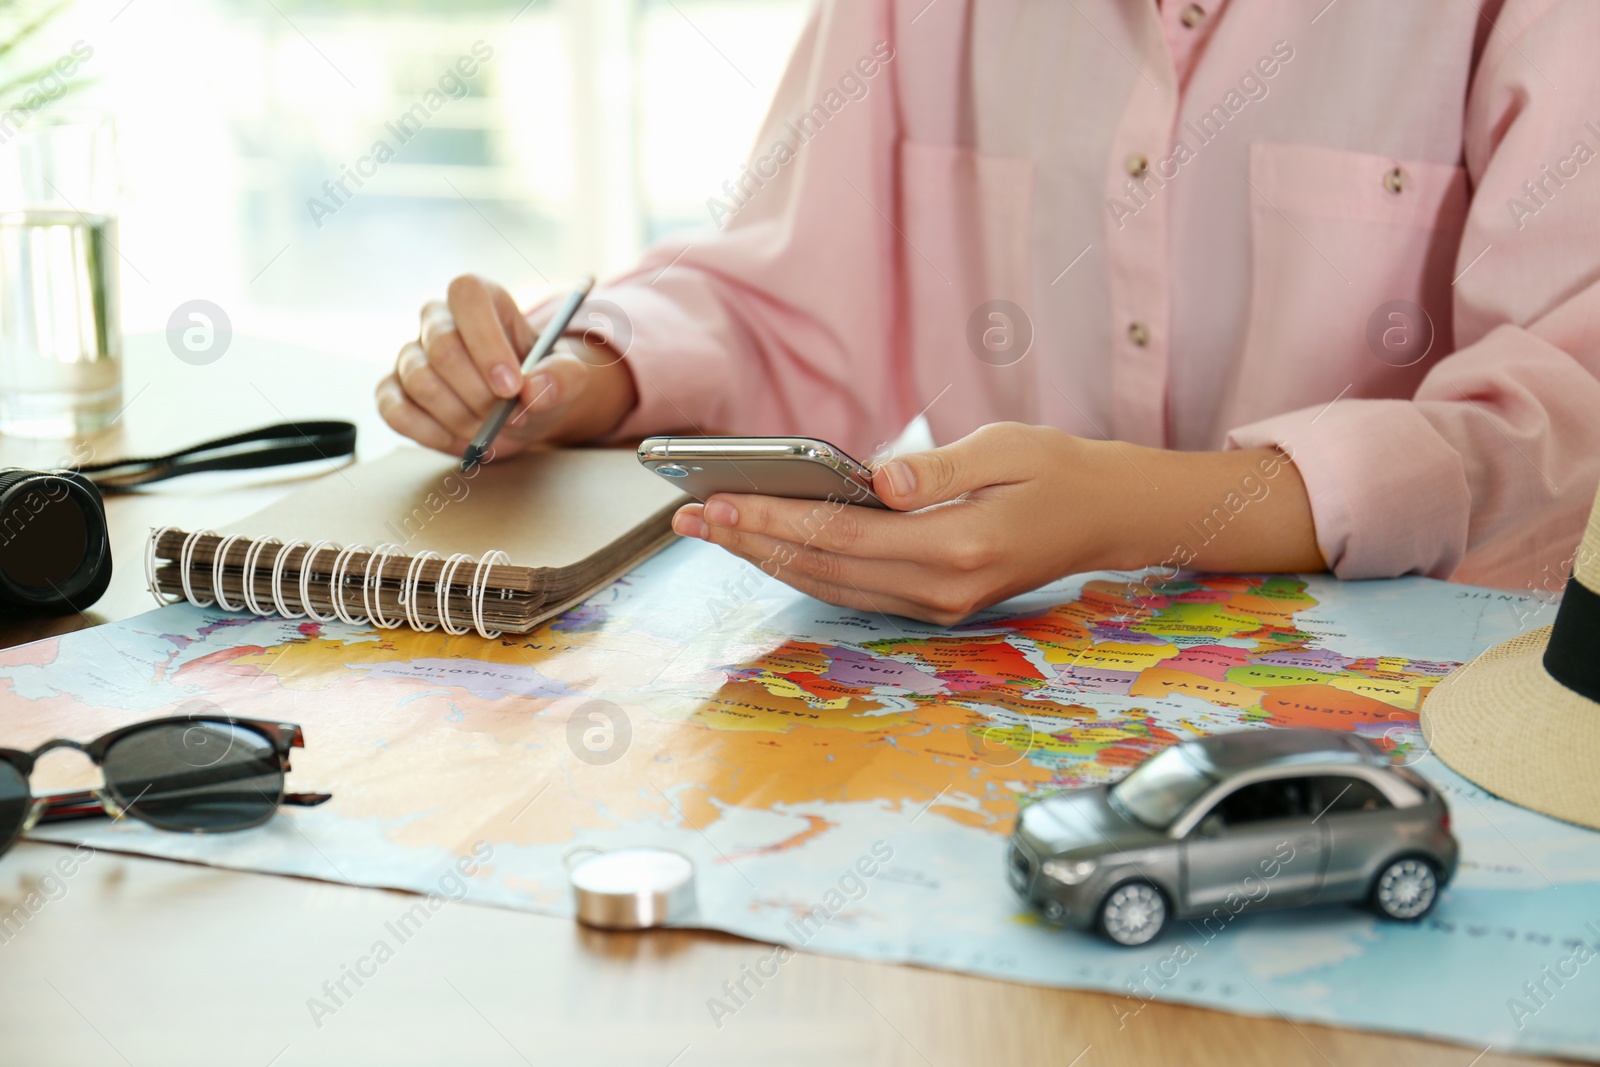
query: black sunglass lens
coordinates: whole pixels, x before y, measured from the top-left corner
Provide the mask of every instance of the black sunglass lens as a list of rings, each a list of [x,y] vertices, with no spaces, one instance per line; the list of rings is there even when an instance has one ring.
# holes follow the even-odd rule
[[[228,723],[195,721],[157,725],[122,738],[106,751],[103,769],[108,786],[131,815],[164,828],[213,832],[247,828],[267,820],[277,807],[285,784],[280,758],[269,740],[255,731]]]
[[[0,849],[17,834],[27,817],[32,802],[27,781],[18,768],[4,760],[0,760]]]

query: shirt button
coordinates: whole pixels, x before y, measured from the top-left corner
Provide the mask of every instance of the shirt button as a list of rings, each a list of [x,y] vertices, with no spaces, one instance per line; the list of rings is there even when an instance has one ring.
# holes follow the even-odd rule
[[[1145,155],[1139,153],[1129,154],[1125,161],[1125,168],[1128,174],[1134,177],[1140,177],[1148,170],[1149,162]]]
[[[1396,166],[1385,173],[1383,180],[1384,187],[1391,193],[1398,194],[1402,192],[1405,185],[1406,175],[1401,167]]]
[[[1149,330],[1142,322],[1134,322],[1129,325],[1127,333],[1129,340],[1138,347],[1145,347],[1149,340]]]
[[[1190,3],[1181,12],[1180,19],[1186,27],[1196,28],[1206,19],[1206,12],[1199,4]]]

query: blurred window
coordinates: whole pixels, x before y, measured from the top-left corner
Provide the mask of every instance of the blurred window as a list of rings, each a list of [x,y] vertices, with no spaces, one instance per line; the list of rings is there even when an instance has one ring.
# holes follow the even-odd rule
[[[416,309],[457,274],[472,271],[503,281],[527,301],[584,273],[620,270],[650,241],[675,230],[712,224],[706,204],[739,171],[809,8],[806,0],[539,0],[526,3],[444,0],[109,0],[70,8],[51,35],[58,50],[81,38],[94,50],[73,93],[50,107],[103,107],[117,117],[123,187],[120,232],[124,328],[131,333],[161,330],[174,306],[200,296],[222,304],[240,333],[273,336],[386,363],[416,324]]]

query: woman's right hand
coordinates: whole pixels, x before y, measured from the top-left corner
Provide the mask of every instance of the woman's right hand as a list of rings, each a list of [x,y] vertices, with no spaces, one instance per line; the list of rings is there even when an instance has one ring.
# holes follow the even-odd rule
[[[501,399],[516,397],[517,409],[493,444],[488,459],[512,455],[538,442],[571,443],[598,439],[614,431],[636,404],[635,383],[622,355],[602,344],[576,338],[563,339],[525,380],[519,366],[535,341],[536,334],[506,289],[470,274],[452,280],[445,301],[431,301],[422,308],[420,336],[401,348],[394,371],[379,383],[375,396],[380,413],[394,430],[428,447],[459,456]]]

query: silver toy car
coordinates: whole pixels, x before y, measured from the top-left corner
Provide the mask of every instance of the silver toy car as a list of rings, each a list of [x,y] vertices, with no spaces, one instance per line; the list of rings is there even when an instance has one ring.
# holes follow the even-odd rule
[[[1383,917],[1415,921],[1428,913],[1457,868],[1458,845],[1451,833],[1449,811],[1439,792],[1412,771],[1392,764],[1377,746],[1348,733],[1310,729],[1263,728],[1229,732],[1172,746],[1148,759],[1116,785],[1080,789],[1039,800],[1023,809],[1012,837],[1008,873],[1013,888],[1052,924],[1098,930],[1117,944],[1135,946],[1151,941],[1171,919],[1189,920],[1208,940],[1244,911],[1319,903],[1368,901]]]

